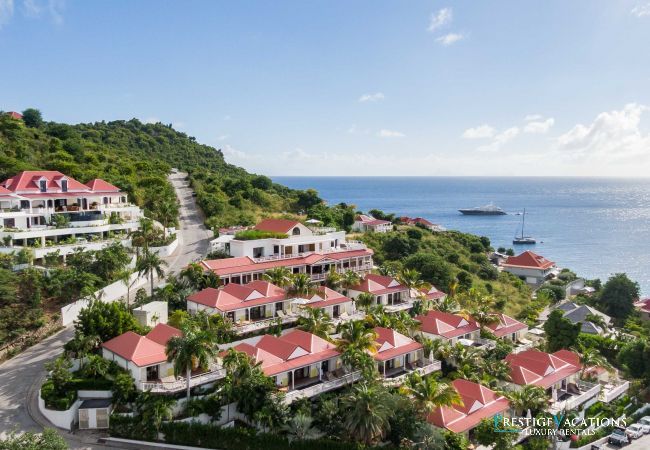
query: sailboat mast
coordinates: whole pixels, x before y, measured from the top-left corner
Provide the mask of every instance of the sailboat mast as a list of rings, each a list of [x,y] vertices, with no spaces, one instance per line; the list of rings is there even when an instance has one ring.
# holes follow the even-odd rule
[[[521,236],[523,240],[524,235],[525,217],[526,212],[525,207],[523,212],[522,219],[522,232]]]

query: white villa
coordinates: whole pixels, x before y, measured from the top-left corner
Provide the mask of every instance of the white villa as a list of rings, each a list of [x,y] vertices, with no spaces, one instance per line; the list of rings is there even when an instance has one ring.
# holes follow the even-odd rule
[[[321,309],[331,318],[335,319],[348,317],[356,313],[354,301],[340,293],[325,286],[321,286],[316,293],[312,295],[309,299],[297,299],[292,302],[295,304],[300,305],[304,308],[316,308]]]
[[[80,247],[87,250],[95,250],[111,244],[113,235],[122,235],[125,239],[129,232],[137,229],[142,215],[140,208],[129,202],[127,196],[115,186],[101,179],[95,179],[84,184],[58,171],[24,171],[0,183],[0,252],[9,253],[20,250],[25,247],[31,248],[37,260],[47,254],[58,250],[63,257]]]
[[[412,306],[412,300],[408,287],[402,285],[393,277],[374,274],[367,274],[359,285],[348,288],[348,296],[354,300],[362,293],[369,293],[373,295],[375,305],[384,305],[389,312],[410,309]]]
[[[557,271],[556,264],[542,256],[538,255],[531,251],[525,251],[519,255],[508,257],[506,261],[501,266],[504,271],[511,273],[519,277],[529,284],[536,285],[543,283],[546,279],[550,277]]]
[[[391,231],[393,227],[392,223],[389,221],[376,219],[370,215],[361,214],[355,217],[355,221],[352,226],[352,231],[365,232],[374,232],[383,233]]]

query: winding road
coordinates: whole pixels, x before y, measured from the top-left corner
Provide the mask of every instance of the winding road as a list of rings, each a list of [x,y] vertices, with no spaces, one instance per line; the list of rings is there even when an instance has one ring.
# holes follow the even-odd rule
[[[45,376],[45,364],[60,354],[63,346],[73,335],[73,328],[70,326],[42,341],[0,365],[0,437],[13,430],[20,431],[40,431],[45,426],[51,426],[38,410],[37,403],[38,390]],[[196,204],[191,189],[185,179],[186,173],[176,173],[169,176],[181,205],[179,222],[180,226],[177,232],[179,242],[176,251],[167,259],[167,273],[176,273],[189,263],[198,260],[207,254],[211,232],[205,228],[203,214]],[[76,435],[60,430],[72,449],[97,449],[108,448],[96,443],[96,438],[91,434]]]

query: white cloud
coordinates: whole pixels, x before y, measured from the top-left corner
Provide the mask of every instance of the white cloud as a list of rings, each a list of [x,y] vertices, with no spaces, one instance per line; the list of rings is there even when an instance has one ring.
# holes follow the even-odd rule
[[[405,137],[404,133],[398,131],[385,129],[381,129],[377,134],[378,137],[383,138],[394,138]]]
[[[466,37],[462,34],[458,33],[449,33],[447,34],[436,38],[436,42],[437,42],[445,46],[448,46],[453,44],[465,38]]]
[[[539,114],[528,114],[530,115],[526,115],[524,118],[525,121],[534,121],[543,119],[543,116]]]
[[[161,121],[159,118],[155,117],[149,117],[144,120],[144,123],[149,124],[155,124],[161,122]]]
[[[481,139],[493,137],[496,131],[494,128],[486,124],[484,124],[473,128],[469,128],[464,131],[462,135],[463,139]]]
[[[254,159],[255,157],[254,155],[250,155],[247,153],[234,148],[230,144],[226,144],[221,150],[225,158],[235,160],[241,160],[239,161]]]
[[[356,124],[352,124],[348,129],[347,132],[350,134],[364,134],[366,135],[370,133],[370,130],[368,129],[359,128]]]
[[[360,97],[358,101],[361,102],[376,102],[384,100],[385,96],[382,92],[376,92],[378,93],[370,94],[365,94]]]
[[[649,17],[650,15],[650,2],[649,2],[645,4],[640,4],[634,7],[631,11],[631,13],[637,17],[641,18],[644,17]]]
[[[231,120],[231,116],[229,115],[225,115],[223,118],[223,120],[228,121],[226,120]]]
[[[637,166],[647,162],[650,155],[650,134],[642,132],[639,126],[641,121],[642,114],[650,108],[646,106],[635,103],[626,104],[621,110],[615,110],[598,114],[591,124],[578,124],[557,138],[557,149],[574,157],[584,157],[610,163],[623,159],[635,158]]]
[[[42,6],[35,0],[24,0],[23,3],[23,9],[25,13],[25,15],[33,17],[37,17],[41,14],[42,10]]]
[[[432,32],[452,22],[453,17],[453,13],[451,8],[442,8],[436,13],[431,15],[430,23],[428,29],[429,32]]]
[[[494,152],[500,149],[504,145],[511,141],[518,135],[520,131],[518,127],[511,127],[496,135],[493,140],[490,144],[479,147],[477,150],[483,152]]]
[[[179,121],[178,122],[174,122],[172,123],[172,127],[177,130],[181,130],[185,128],[186,125],[185,122]]]
[[[0,29],[6,24],[10,21],[13,16],[14,12],[14,4],[13,0],[0,0]]]
[[[549,118],[545,120],[530,121],[526,124],[524,128],[524,133],[540,134],[547,133],[554,124],[554,118]]]
[[[223,134],[225,135],[221,135],[216,138],[220,141],[222,141],[226,140],[229,136],[228,134]]]

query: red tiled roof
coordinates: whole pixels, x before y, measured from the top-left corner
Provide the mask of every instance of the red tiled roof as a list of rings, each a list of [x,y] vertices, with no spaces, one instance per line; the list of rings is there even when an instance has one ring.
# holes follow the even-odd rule
[[[496,337],[502,337],[528,328],[527,325],[512,318],[502,313],[495,315],[498,317],[498,321],[494,323],[488,324],[487,326]]]
[[[502,266],[508,266],[523,267],[541,269],[547,269],[552,267],[556,264],[552,261],[548,260],[542,256],[538,255],[531,251],[525,251],[519,255],[513,256],[508,257],[506,261]]]
[[[244,352],[255,359],[261,366],[266,375],[271,376],[332,358],[339,355],[335,345],[319,337],[304,331],[295,329],[279,337],[265,334],[255,345],[243,343],[233,347],[235,350]]]
[[[408,290],[405,286],[401,285],[398,281],[391,277],[374,274],[367,274],[359,285],[349,288],[352,290],[370,293],[378,295]]]
[[[167,360],[165,345],[172,336],[180,336],[181,332],[173,327],[163,324],[158,324],[150,333],[145,336],[139,335],[131,331],[129,331],[102,344],[102,347],[132,363],[140,367],[161,363]]]
[[[420,289],[420,292],[425,295],[428,300],[437,300],[446,297],[446,294],[435,287],[431,286],[432,287],[428,289],[424,288]]]
[[[8,195],[12,194],[12,192],[2,186],[0,186],[0,195]]]
[[[17,112],[11,111],[6,113],[10,116],[9,117],[14,119],[21,120],[23,117],[23,115]]]
[[[478,324],[473,320],[468,320],[458,315],[433,310],[428,311],[426,315],[419,315],[414,318],[421,323],[420,328],[422,332],[440,336],[449,339],[479,330]]]
[[[376,341],[378,349],[377,353],[374,355],[374,359],[378,361],[384,361],[389,360],[401,355],[421,349],[423,345],[391,329],[382,327],[377,327],[373,330],[377,333],[377,337]]]
[[[456,379],[451,384],[461,397],[463,404],[459,406],[447,407],[438,407],[431,412],[427,419],[431,423],[441,428],[446,428],[452,432],[459,433],[469,430],[475,427],[485,418],[491,417],[497,413],[505,411],[510,407],[507,399],[493,391],[479,384],[462,379]]]
[[[339,304],[350,302],[352,302],[352,300],[338,292],[331,289],[325,286],[321,286],[318,291],[317,294],[313,295],[310,300],[310,303],[306,303],[304,306],[312,308],[322,308]]]
[[[534,385],[546,388],[563,379],[580,371],[580,361],[578,355],[567,350],[561,350],[552,354],[545,353],[537,350],[531,349],[519,353],[507,355],[505,360],[510,366],[510,374],[513,382],[520,385]]]
[[[361,214],[363,215],[358,215],[355,220],[361,222],[365,225],[373,226],[377,226],[387,224],[391,224],[391,222],[389,221],[376,219],[370,216]]]
[[[256,280],[244,285],[231,283],[219,289],[211,288],[207,288],[191,295],[186,300],[223,311],[228,311],[271,303],[286,299],[286,292],[285,290],[266,281]]]
[[[634,304],[636,308],[644,312],[646,312],[650,313],[650,298],[646,298],[635,302],[635,304]]]
[[[169,325],[160,323],[156,325],[145,337],[165,347],[170,338],[175,336],[179,337],[183,335],[180,330]]]
[[[243,257],[229,258],[217,260],[205,260],[200,262],[206,269],[211,270],[220,276],[259,271],[264,271],[276,267],[286,267],[310,265],[327,260],[335,261],[350,258],[373,255],[373,251],[369,249],[355,250],[324,253],[313,253],[306,256],[258,262],[248,257]]]
[[[281,233],[289,233],[295,226],[300,225],[300,222],[294,220],[282,219],[264,219],[254,227],[254,229],[262,231]]]
[[[121,190],[113,185],[101,179],[94,179],[85,184],[93,191],[96,192],[118,192]]]

